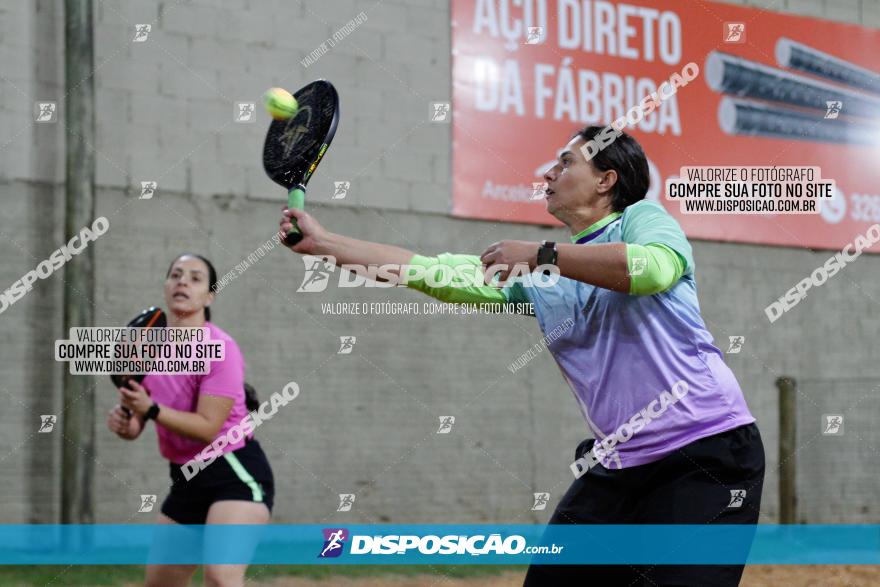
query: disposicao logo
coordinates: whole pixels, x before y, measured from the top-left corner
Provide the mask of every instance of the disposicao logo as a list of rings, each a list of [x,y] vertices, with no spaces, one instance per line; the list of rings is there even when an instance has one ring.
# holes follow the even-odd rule
[[[344,544],[349,536],[348,530],[341,528],[326,528],[322,530],[324,538],[323,548],[319,555],[319,558],[330,558],[339,557],[342,553],[344,549]]]

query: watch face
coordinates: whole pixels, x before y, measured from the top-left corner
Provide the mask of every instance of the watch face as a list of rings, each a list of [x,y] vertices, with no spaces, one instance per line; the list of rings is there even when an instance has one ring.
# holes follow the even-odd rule
[[[556,260],[556,252],[554,249],[554,244],[544,241],[543,246],[538,250],[537,261],[538,265],[551,264],[555,264]]]

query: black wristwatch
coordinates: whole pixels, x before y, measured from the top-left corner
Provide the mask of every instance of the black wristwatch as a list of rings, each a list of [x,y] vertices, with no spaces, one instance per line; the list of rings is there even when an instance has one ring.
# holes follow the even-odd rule
[[[544,240],[538,251],[536,263],[537,266],[546,265],[557,265],[558,253],[556,242]],[[550,270],[544,270],[543,273],[545,276],[550,274]]]
[[[144,415],[144,420],[147,421],[153,419],[155,420],[159,414],[160,408],[158,404],[154,402],[150,408],[146,412]]]

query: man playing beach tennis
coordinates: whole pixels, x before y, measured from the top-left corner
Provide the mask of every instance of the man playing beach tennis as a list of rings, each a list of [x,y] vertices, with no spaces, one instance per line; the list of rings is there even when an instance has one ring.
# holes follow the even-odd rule
[[[490,245],[480,256],[449,253],[429,258],[398,247],[362,241],[329,232],[302,210],[285,210],[280,227],[285,234],[295,217],[305,238],[291,250],[298,253],[334,257],[336,264],[421,266],[429,273],[420,279],[407,279],[407,285],[443,301],[470,304],[493,302],[530,302],[543,333],[552,333],[547,346],[571,388],[593,437],[579,444],[572,469],[577,477],[557,506],[550,524],[757,524],[764,472],[764,453],[760,435],[737,382],[703,322],[698,305],[691,246],[675,219],[659,204],[644,199],[649,185],[648,162],[639,144],[625,133],[587,160],[582,150],[603,128],[593,126],[577,132],[562,151],[555,165],[545,173],[547,210],[570,229],[570,245],[507,240]],[[531,565],[525,585],[737,585],[744,568],[740,565],[585,566]],[[503,264],[500,279],[504,286],[465,284],[459,273],[462,266],[482,267]],[[536,266],[557,266],[560,278],[550,286]],[[458,269],[455,283],[431,287],[441,282],[442,266]],[[528,264],[526,274],[507,280],[516,264]]]

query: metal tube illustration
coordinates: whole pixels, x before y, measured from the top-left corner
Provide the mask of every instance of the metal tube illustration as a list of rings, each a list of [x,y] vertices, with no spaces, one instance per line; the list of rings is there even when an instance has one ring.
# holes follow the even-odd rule
[[[779,66],[804,72],[856,88],[880,94],[880,74],[866,69],[834,56],[782,36],[777,42],[775,49],[775,55]]]
[[[724,97],[719,104],[718,115],[719,126],[726,133],[732,135],[755,136],[823,142],[838,144],[880,145],[880,126],[847,122],[840,120],[828,120],[795,110],[772,106],[747,100]]]
[[[741,97],[753,98],[826,111],[828,101],[843,102],[842,114],[870,118],[880,118],[880,99],[858,93],[823,82],[769,67],[762,64],[719,52],[713,51],[707,57],[704,73],[707,84],[712,90]]]

